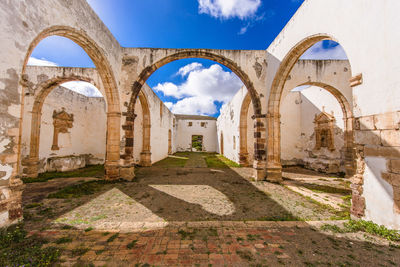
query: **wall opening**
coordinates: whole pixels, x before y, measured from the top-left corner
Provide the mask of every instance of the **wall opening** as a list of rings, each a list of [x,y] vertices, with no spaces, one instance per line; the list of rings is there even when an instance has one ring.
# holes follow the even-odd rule
[[[199,152],[203,151],[203,136],[201,135],[192,135],[192,151]]]

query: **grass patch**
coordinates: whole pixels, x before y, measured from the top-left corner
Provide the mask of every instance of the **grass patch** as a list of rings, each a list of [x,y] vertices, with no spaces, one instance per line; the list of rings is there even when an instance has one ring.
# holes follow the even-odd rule
[[[295,216],[291,214],[287,213],[289,214],[275,215],[277,216],[261,217],[257,218],[257,221],[301,221],[304,219]]]
[[[57,244],[63,244],[72,242],[72,239],[69,237],[62,237],[58,239],[54,242]]]
[[[159,167],[184,167],[188,159],[187,157],[177,153],[172,156],[168,156],[168,157],[160,161],[159,161],[152,165],[154,166]]]
[[[193,240],[195,237],[197,232],[195,228],[193,231],[189,232],[183,230],[179,230],[178,233],[181,236],[181,240],[186,240],[184,239]]]
[[[396,242],[400,241],[400,232],[395,230],[391,230],[382,225],[378,225],[370,221],[358,220],[351,220],[348,222],[344,223],[344,227],[342,228],[335,225],[324,224],[321,228],[323,230],[327,230],[336,233],[341,233],[360,232],[364,232],[379,236],[384,238],[390,241],[396,241]]]
[[[43,205],[40,203],[31,203],[29,204],[28,204],[24,207],[27,209],[28,209],[39,207]]]
[[[313,184],[304,183],[302,186],[314,192],[319,193],[328,193],[346,195],[351,194],[351,190],[349,189],[339,188],[325,185]]]
[[[23,182],[26,183],[47,182],[46,181],[58,178],[84,177],[92,177],[103,178],[104,176],[104,165],[91,165],[93,166],[88,166],[77,170],[66,172],[51,172],[43,173],[39,174],[37,178],[27,177],[22,179]]]
[[[260,240],[261,239],[259,235],[257,235],[247,234],[247,240],[250,241]]]
[[[197,237],[198,238],[200,238],[205,241],[209,239],[207,238],[212,236],[214,237],[218,236],[218,232],[217,229],[213,228],[207,228],[205,229],[194,229],[186,231],[184,230],[179,230],[178,233],[181,236],[181,240],[185,240],[185,239],[189,240],[193,240]]]
[[[71,249],[71,253],[72,257],[81,256],[85,254],[85,253],[89,251],[89,248],[77,248],[72,250]]]
[[[206,153],[206,155],[204,157],[208,168],[223,168],[236,167],[240,167],[240,165],[228,159],[221,155],[213,153]]]
[[[89,232],[93,230],[95,228],[91,227],[89,227],[84,230],[85,232]]]
[[[318,210],[322,211],[324,210],[328,210],[331,214],[335,214],[328,219],[333,220],[350,220],[350,204],[349,206],[343,205],[341,205],[342,210],[337,210],[332,207],[329,205],[321,203],[312,198],[308,196],[305,196],[298,192],[293,190],[286,186],[283,186],[287,189],[302,197],[306,199],[310,202],[318,206]]]
[[[106,242],[109,243],[114,241],[119,235],[120,234],[116,233],[114,234],[110,237],[108,238]]]
[[[105,250],[105,249],[101,250],[98,250],[94,253],[97,255],[101,255]]]
[[[239,257],[245,260],[249,261],[253,261],[254,259],[254,258],[251,252],[247,250],[237,250],[236,253]]]
[[[136,244],[138,240],[133,240],[133,241],[127,244],[127,248],[129,249],[133,249],[131,248],[135,247]]]
[[[90,181],[78,184],[68,186],[54,193],[49,194],[47,197],[48,198],[66,199],[73,198],[78,198],[86,195],[90,195],[100,191],[102,190],[104,185],[112,183],[116,183],[114,182],[113,182],[101,180],[99,181]]]
[[[62,252],[57,247],[51,247],[41,248],[44,244],[48,243],[45,239],[34,236],[27,237],[26,232],[21,225],[19,225],[6,228],[0,229],[0,266],[52,266],[57,262]]]

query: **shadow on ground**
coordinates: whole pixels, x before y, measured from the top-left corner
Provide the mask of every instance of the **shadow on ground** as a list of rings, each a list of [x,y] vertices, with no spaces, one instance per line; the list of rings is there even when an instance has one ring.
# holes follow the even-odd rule
[[[183,157],[191,158],[191,153],[177,156],[178,163],[170,158],[149,168],[138,168],[134,182],[121,182],[107,183],[95,178],[58,178],[42,183],[27,184],[23,197],[25,229],[51,241],[47,246],[55,246],[63,250],[61,259],[66,265],[81,264],[132,266],[136,264],[171,265],[190,266],[197,265],[232,266],[366,266],[398,266],[400,262],[399,247],[379,238],[361,233],[331,235],[298,220],[309,219],[328,219],[335,214],[330,210],[279,185],[262,182],[254,182],[245,177],[249,170],[230,168],[230,163],[213,155],[211,161],[206,154],[196,154],[188,168]],[[146,221],[146,216],[156,218],[165,223],[152,230],[143,227],[137,231],[121,232],[117,224],[122,220]],[[69,214],[79,227],[74,229],[74,223],[53,225],[56,220]],[[98,231],[92,225],[103,220],[103,231]],[[205,161],[209,167],[205,169],[204,162],[196,164],[196,160]],[[61,198],[48,198],[51,194]],[[131,212],[133,217],[123,217]]]

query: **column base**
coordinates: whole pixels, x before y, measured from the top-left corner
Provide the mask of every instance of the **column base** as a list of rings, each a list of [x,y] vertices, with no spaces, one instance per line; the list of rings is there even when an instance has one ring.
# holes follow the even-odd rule
[[[119,162],[106,162],[105,165],[105,180],[116,180],[120,178],[120,167],[118,163]]]
[[[265,180],[266,176],[266,163],[263,161],[254,161],[253,164],[253,172],[254,172],[253,176],[256,181],[261,181]]]
[[[266,169],[266,180],[269,182],[276,183],[280,183],[283,181],[282,176],[282,167],[279,167],[271,168],[270,167]]]
[[[149,151],[143,151],[142,153],[141,151],[140,158],[140,165],[144,167],[148,167],[152,166],[151,159],[151,152]]]
[[[250,165],[248,159],[248,153],[239,153],[239,164],[243,167],[249,167]]]
[[[26,159],[22,161],[23,171],[23,176],[25,177],[36,178],[38,177],[38,173],[39,163],[38,159]]]
[[[253,171],[253,176],[256,181],[264,181],[266,176],[266,170],[264,169],[258,169],[254,168]]]
[[[22,192],[25,187],[21,180],[16,177],[12,177],[9,181],[9,185],[0,187],[0,193],[3,199],[0,202],[0,212],[3,216],[0,220],[0,227],[5,227],[19,222],[23,219],[22,200]]]
[[[135,170],[134,166],[130,165],[132,166],[121,166],[120,169],[120,178],[127,181],[131,181],[134,180],[135,176],[135,174],[134,170]]]

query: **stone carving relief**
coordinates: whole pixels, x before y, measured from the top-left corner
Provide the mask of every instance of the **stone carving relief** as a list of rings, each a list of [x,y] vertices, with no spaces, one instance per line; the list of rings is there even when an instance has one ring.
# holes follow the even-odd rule
[[[314,122],[315,126],[315,135],[316,139],[315,150],[319,150],[324,147],[328,148],[331,152],[335,150],[334,141],[334,129],[336,120],[333,114],[326,113],[323,107],[323,111],[320,114],[315,116]]]
[[[62,108],[62,111],[58,112],[55,109],[53,112],[53,123],[54,127],[53,142],[51,149],[52,150],[59,150],[58,141],[59,132],[60,133],[68,133],[68,129],[73,127],[73,120],[74,122],[73,114],[68,114],[65,110],[65,108]]]

